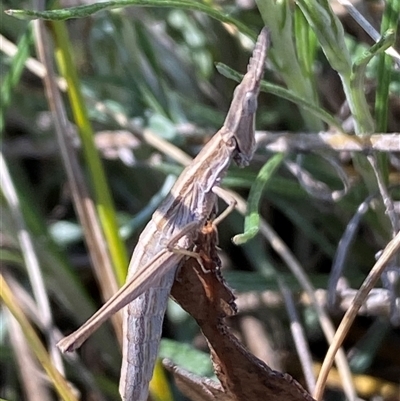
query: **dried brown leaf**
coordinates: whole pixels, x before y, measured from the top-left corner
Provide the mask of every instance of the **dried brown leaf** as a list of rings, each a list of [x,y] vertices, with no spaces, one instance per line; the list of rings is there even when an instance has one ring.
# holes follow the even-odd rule
[[[232,292],[226,285],[220,273],[219,267],[220,263],[216,250],[217,236],[212,223],[207,223],[197,240],[196,251],[199,255],[198,259],[190,258],[182,268],[173,286],[171,294],[180,305],[195,318],[208,342],[216,374],[228,399],[234,401],[259,401],[268,399],[270,401],[315,401],[290,375],[275,371],[248,351],[236,338],[230,331],[224,320],[226,316],[234,313],[236,309]]]

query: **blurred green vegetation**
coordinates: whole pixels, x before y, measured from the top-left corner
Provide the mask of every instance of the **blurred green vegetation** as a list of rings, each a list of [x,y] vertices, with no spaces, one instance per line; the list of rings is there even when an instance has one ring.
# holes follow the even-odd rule
[[[124,278],[128,258],[140,233],[182,169],[175,154],[161,144],[155,148],[150,138],[158,137],[193,156],[222,124],[236,83],[218,73],[215,63],[222,63],[243,75],[255,37],[265,23],[271,30],[272,46],[267,63],[265,92],[260,95],[256,128],[265,131],[297,132],[338,131],[362,136],[376,132],[400,132],[400,73],[384,50],[394,45],[400,7],[399,0],[388,0],[384,9],[363,6],[384,38],[375,47],[346,12],[333,3],[334,13],[327,1],[271,2],[252,1],[194,3],[177,1],[124,2],[133,6],[107,9],[92,14],[90,6],[83,10],[86,17],[45,23],[52,40],[46,46],[53,55],[58,74],[68,80],[69,92],[63,99],[84,183],[94,201],[117,284]],[[1,5],[0,33],[1,129],[1,152],[19,203],[11,206],[2,171],[1,216],[1,262],[6,280],[17,302],[54,355],[54,344],[48,338],[73,331],[99,307],[103,300],[87,249],[87,232],[77,214],[55,126],[41,79],[28,65],[28,57],[38,57],[35,47],[40,39],[31,21],[4,14],[7,9],[37,9],[38,3],[5,0]],[[259,212],[280,235],[300,263],[314,287],[327,290],[332,266],[339,252],[345,255],[341,268],[350,288],[358,288],[374,263],[376,255],[398,230],[399,170],[399,147],[388,153],[369,152],[376,161],[375,170],[366,154],[308,149],[303,155],[288,151],[283,164],[269,177],[258,205]],[[230,238],[243,231],[243,217],[234,211],[219,227],[220,246],[228,283],[244,297],[251,292],[269,291],[279,296],[278,274],[298,297],[302,288],[279,256],[260,233],[241,248],[233,245]],[[117,400],[120,354],[116,336],[108,324],[84,345],[80,358],[70,358],[65,366],[68,379],[77,387],[83,400]],[[346,345],[354,370],[368,375],[370,381],[381,379],[397,383],[400,370],[399,332],[394,314],[379,317],[385,322],[383,334],[374,317],[358,319]],[[172,358],[178,354],[177,363],[202,375],[213,375],[205,357],[187,346],[205,349],[194,321],[171,301],[165,324],[165,339],[159,354]],[[1,310],[0,345],[0,397],[9,400],[33,400],[23,375],[17,343],[10,340],[15,334],[5,307]],[[239,333],[242,316],[250,313],[263,322],[281,359],[281,367],[302,381],[298,362],[289,363],[295,352],[282,302],[242,313],[231,322]],[[30,234],[51,312],[51,328],[42,323],[35,288],[21,243],[21,226]],[[233,165],[222,184],[246,197],[263,165],[274,155],[261,144],[250,167],[240,170]],[[298,301],[313,358],[321,362],[326,346],[314,309]],[[370,196],[369,209],[361,219],[356,237],[339,242],[360,205]],[[390,289],[393,299],[400,299],[398,283]],[[47,399],[55,399],[53,391],[40,384]],[[330,395],[336,400],[346,399],[340,390]],[[16,45],[16,55],[7,49],[6,40]],[[369,338],[375,339],[374,347],[361,348]],[[391,266],[399,277],[399,261]],[[380,392],[372,393],[361,393],[366,400]],[[300,173],[294,174],[290,166],[298,165]],[[72,6],[68,1],[52,8]],[[174,400],[183,399],[174,389]],[[229,70],[221,66],[224,75],[230,76]]]

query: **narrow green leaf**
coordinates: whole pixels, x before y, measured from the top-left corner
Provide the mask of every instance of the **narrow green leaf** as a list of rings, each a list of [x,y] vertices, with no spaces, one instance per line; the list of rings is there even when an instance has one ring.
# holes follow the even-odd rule
[[[29,49],[32,42],[32,38],[31,25],[29,25],[27,30],[18,43],[18,50],[13,59],[10,66],[10,69],[3,79],[1,86],[0,93],[0,137],[1,139],[5,124],[5,114],[7,109],[10,104],[12,95],[12,91],[18,83],[25,66],[25,62],[29,55]]]
[[[317,93],[315,79],[315,74],[313,66],[315,59],[317,47],[317,42],[316,37],[310,26],[304,16],[299,7],[296,7],[294,12],[296,49],[298,58],[299,65],[302,71],[303,75],[307,77],[312,84],[315,97],[314,104],[318,103]]]
[[[232,240],[236,245],[242,245],[254,237],[258,233],[260,224],[259,205],[263,191],[264,191],[265,187],[274,173],[282,162],[284,158],[284,153],[277,153],[261,168],[251,188],[248,199],[248,208],[245,220],[245,228],[244,233],[234,236]]]
[[[388,30],[381,38],[380,40],[369,49],[353,64],[351,77],[350,79],[350,83],[354,99],[358,99],[358,103],[360,107],[360,110],[368,110],[368,105],[364,93],[364,81],[366,68],[371,59],[378,54],[382,53],[394,43],[395,39],[395,35],[393,30]],[[366,112],[363,115],[358,117],[358,119],[363,119],[365,130],[370,133],[374,133],[374,122],[370,113]]]
[[[344,30],[340,21],[332,10],[328,0],[299,0],[297,3],[301,9],[307,20],[317,36],[319,42],[328,60],[332,67],[341,74],[346,75],[350,72],[351,64],[350,55],[347,49],[344,38]]]
[[[389,104],[389,87],[391,82],[393,61],[389,55],[381,53],[379,56],[377,84],[375,104],[375,115],[377,131],[380,132],[386,132],[387,127]],[[387,3],[382,18],[381,29],[381,33],[385,34],[388,30],[392,29],[395,35],[398,27],[398,20],[400,13],[400,0],[393,0],[388,2]]]
[[[9,15],[17,18],[30,20],[35,19],[54,20],[52,21],[87,17],[95,13],[103,10],[107,10],[129,6],[152,7],[158,7],[177,8],[195,11],[201,11],[213,18],[222,22],[231,24],[235,26],[242,32],[255,40],[257,35],[245,25],[223,12],[199,2],[183,0],[120,0],[116,1],[109,1],[87,5],[73,7],[66,9],[49,10],[40,12],[33,10],[22,10],[12,9],[4,11]]]
[[[59,67],[64,75],[68,85],[68,94],[75,121],[79,129],[78,130],[82,144],[83,153],[84,153],[95,195],[95,200],[99,217],[108,246],[117,281],[121,285],[124,283],[127,271],[128,261],[125,247],[118,233],[118,228],[116,218],[115,206],[111,195],[102,163],[94,143],[94,132],[89,119],[87,109],[82,94],[77,72],[71,56],[72,51],[65,25],[63,22],[52,22],[51,26],[54,38],[57,48],[56,54]]]
[[[318,96],[315,90],[314,77],[304,73],[300,60],[301,56],[297,51],[294,38],[297,33],[293,28],[292,4],[288,1],[269,1],[257,0],[256,3],[265,24],[271,30],[271,37],[273,45],[270,54],[270,58],[289,89],[298,96],[307,99],[312,103],[315,101],[317,107],[317,100]],[[323,125],[320,119],[313,113],[309,113],[308,109],[300,110],[307,128],[312,131],[323,130]]]

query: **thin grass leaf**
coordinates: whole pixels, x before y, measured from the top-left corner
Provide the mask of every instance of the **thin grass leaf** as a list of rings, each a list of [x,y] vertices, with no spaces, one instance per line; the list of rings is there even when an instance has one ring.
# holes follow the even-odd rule
[[[308,390],[311,394],[314,391],[316,379],[313,369],[313,362],[310,348],[306,338],[306,331],[304,328],[298,312],[296,308],[294,299],[293,298],[293,293],[289,288],[287,284],[281,275],[279,275],[278,280],[281,293],[284,298],[286,310],[289,317],[292,336],[295,344],[297,353],[300,360]]]
[[[351,63],[350,56],[345,43],[343,26],[338,18],[333,12],[330,6],[329,1],[325,0],[299,0],[297,3],[311,27],[314,31],[321,46],[331,66],[342,75],[346,76],[350,73]]]
[[[340,240],[333,260],[328,287],[328,305],[329,309],[333,310],[335,306],[337,297],[336,289],[339,281],[345,268],[345,262],[348,256],[350,248],[355,239],[362,217],[367,213],[370,203],[375,196],[369,196],[365,201],[361,203],[357,210],[357,211],[347,225],[345,230]]]
[[[350,84],[352,91],[354,100],[356,100],[359,107],[368,110],[368,104],[366,100],[364,92],[365,92],[364,87],[365,72],[367,65],[374,56],[384,53],[385,50],[394,44],[395,38],[395,34],[393,30],[388,30],[381,38],[380,40],[369,49],[358,59],[354,63],[352,67],[352,73],[350,79]],[[371,115],[368,113],[368,118],[363,124],[367,133],[371,133],[375,132],[374,122]],[[355,117],[356,119],[365,118],[367,115]]]
[[[42,375],[41,368],[32,352],[31,352],[28,344],[18,323],[6,307],[2,313],[2,319],[7,324],[8,340],[13,350],[14,358],[19,371],[19,380],[26,396],[26,401],[52,401],[51,391],[47,385],[43,380],[40,380]],[[3,387],[8,386],[3,384]]]
[[[68,384],[51,362],[50,358],[47,352],[32,326],[20,308],[18,302],[14,297],[3,275],[0,273],[0,297],[6,306],[18,322],[30,346],[30,348],[34,353],[53,384],[57,392],[61,398],[66,401],[78,401],[72,392]]]
[[[315,96],[312,103],[318,105],[319,99],[318,101],[315,78],[314,65],[316,56],[317,46],[317,40],[315,35],[300,9],[296,6],[294,13],[294,20],[296,48],[299,64],[303,74],[313,86],[313,92]]]
[[[375,115],[377,131],[380,132],[386,132],[387,127],[389,104],[389,87],[391,82],[393,61],[391,57],[386,54],[379,54],[378,67],[377,84],[375,104]],[[398,26],[398,20],[400,13],[400,0],[392,0],[387,2],[382,18],[381,31],[384,34],[388,30],[392,30],[395,36]]]
[[[319,97],[315,92],[314,77],[303,73],[299,60],[299,56],[296,52],[296,47],[293,40],[294,36],[291,7],[288,1],[278,1],[268,2],[260,0],[256,3],[265,24],[270,29],[273,46],[271,50],[271,59],[291,92],[304,99],[310,99],[311,103]],[[319,116],[314,113],[309,113],[309,109],[305,108],[300,110],[308,129],[314,131],[318,131],[323,129],[323,125],[320,120]]]
[[[5,116],[7,109],[11,102],[12,96],[12,92],[18,84],[25,66],[26,61],[29,56],[29,50],[32,43],[32,36],[31,25],[30,23],[25,33],[20,40],[18,44],[18,50],[12,61],[8,72],[3,79],[0,91],[0,139],[1,141],[5,125]]]
[[[2,191],[6,199],[16,227],[18,241],[24,260],[30,283],[38,309],[45,323],[46,328],[44,332],[50,349],[51,357],[52,361],[61,373],[63,367],[60,354],[55,345],[55,340],[50,329],[53,325],[53,318],[50,306],[50,303],[44,280],[42,267],[39,262],[33,239],[27,230],[17,192],[6,162],[3,157],[3,155],[0,151],[0,163]]]
[[[81,93],[79,82],[76,70],[71,57],[71,48],[69,43],[67,31],[63,22],[52,22],[52,29],[57,47],[57,58],[60,68],[68,84],[68,92],[71,106],[81,139],[82,148],[89,170],[96,199],[96,203],[100,221],[105,235],[119,286],[124,283],[127,271],[128,261],[125,247],[118,234],[118,229],[116,221],[116,212],[107,182],[106,176],[97,150],[94,143],[94,133],[88,118],[86,106]]]
[[[349,14],[364,31],[376,42],[380,40],[380,35],[376,29],[371,24],[360,12],[355,5],[348,0],[338,0],[341,5],[346,8]],[[395,5],[391,6],[390,0],[385,8],[384,16],[381,23],[381,32],[383,32],[390,28],[396,29],[396,19],[399,14],[400,10],[395,11],[396,9],[395,0],[391,2]],[[390,55],[394,60],[398,67],[400,67],[400,56],[398,52],[391,46],[390,48],[386,50],[386,54]],[[386,26],[384,22],[385,18],[386,11],[393,12],[392,17],[394,17],[394,25],[390,26]]]
[[[381,54],[378,64],[378,71],[377,86],[375,104],[375,109],[376,131],[379,132],[386,132],[387,128],[389,104],[389,87],[391,80],[391,69],[393,65],[393,62],[391,57],[385,54]]]
[[[313,29],[324,52],[330,64],[339,74],[342,81],[343,87],[349,107],[354,118],[355,130],[357,134],[372,134],[371,126],[372,118],[366,103],[364,90],[363,92],[354,91],[351,84],[351,74],[352,70],[351,59],[348,49],[345,43],[345,37],[343,27],[337,16],[333,12],[329,3],[327,0],[318,1],[314,0],[298,0],[298,4],[310,25]]]
[[[258,174],[251,188],[248,199],[248,208],[245,221],[244,233],[236,235],[232,240],[234,244],[241,245],[247,242],[254,237],[258,233],[260,224],[259,205],[261,198],[263,192],[270,179],[282,162],[285,156],[285,153],[278,153],[271,158],[261,169]]]
[[[51,10],[42,12],[31,10],[18,10],[14,9],[6,10],[6,14],[13,16],[20,19],[40,19],[56,21],[74,18],[80,18],[87,17],[95,13],[103,10],[107,10],[129,6],[152,7],[162,7],[184,9],[194,11],[199,11],[203,12],[211,17],[224,23],[229,23],[238,28],[243,33],[255,40],[257,36],[255,32],[250,29],[239,21],[223,12],[199,2],[180,0],[122,0],[118,1],[111,1],[81,6],[73,7],[66,9]]]

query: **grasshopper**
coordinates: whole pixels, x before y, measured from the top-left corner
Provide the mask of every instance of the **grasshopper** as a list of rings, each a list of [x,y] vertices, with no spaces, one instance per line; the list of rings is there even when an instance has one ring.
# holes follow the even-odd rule
[[[263,28],[257,41],[245,75],[241,83],[236,87],[231,105],[222,128],[218,131],[180,175],[167,197],[156,211],[141,234],[130,261],[128,274],[125,285],[76,331],[58,343],[59,348],[64,352],[76,349],[108,318],[123,307],[127,305],[123,312],[123,357],[120,384],[120,393],[123,400],[146,401],[148,394],[148,384],[152,376],[162,330],[162,323],[170,290],[178,268],[190,254],[197,236],[215,207],[220,183],[232,159],[240,166],[247,166],[255,150],[254,123],[260,84],[263,74],[266,55],[269,45],[269,34],[267,29]]]

